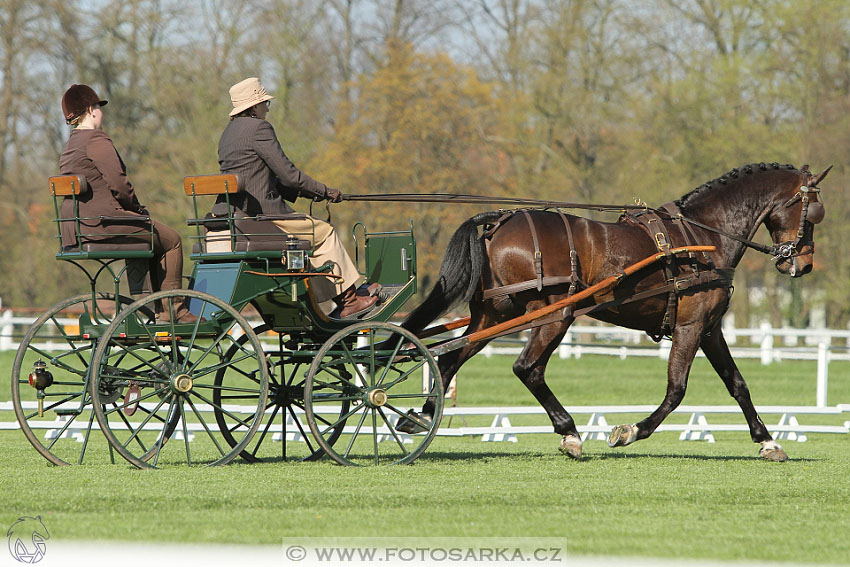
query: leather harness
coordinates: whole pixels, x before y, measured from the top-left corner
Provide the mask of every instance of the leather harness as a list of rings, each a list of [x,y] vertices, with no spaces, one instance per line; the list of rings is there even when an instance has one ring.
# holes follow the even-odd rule
[[[512,329],[504,334],[508,334],[587,314],[667,293],[667,306],[659,328],[647,334],[656,342],[665,336],[671,335],[676,325],[678,297],[687,290],[697,288],[724,287],[731,290],[734,269],[716,267],[707,253],[703,253],[702,263],[709,269],[700,269],[700,260],[694,252],[688,253],[690,270],[683,272],[676,258],[670,253],[672,241],[668,229],[660,216],[651,209],[625,212],[618,221],[642,228],[652,240],[658,250],[666,255],[663,264],[666,284],[625,297],[617,298],[578,309],[571,306],[521,327]],[[536,229],[528,209],[504,211],[494,223],[486,223],[482,238],[489,240],[500,225],[515,214],[521,213],[525,217],[531,233],[534,250],[535,279],[483,290],[482,299],[486,300],[533,289],[541,292],[543,288],[569,283],[568,296],[574,294],[578,289],[587,287],[580,277],[580,268],[572,230],[567,218],[560,210],[556,210],[564,224],[568,239],[571,271],[569,276],[548,276],[543,273],[543,260]],[[697,239],[692,227],[683,219],[677,206],[671,202],[658,208],[670,215],[673,226],[677,228],[685,247],[695,245]]]

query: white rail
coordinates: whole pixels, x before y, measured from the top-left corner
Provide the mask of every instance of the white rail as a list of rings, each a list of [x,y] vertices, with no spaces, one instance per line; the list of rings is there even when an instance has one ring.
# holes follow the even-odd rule
[[[482,442],[517,442],[519,434],[554,434],[551,424],[516,426],[511,424],[510,417],[546,415],[544,409],[538,406],[523,407],[451,407],[444,410],[443,420],[437,431],[437,436],[481,436]],[[807,433],[850,434],[850,403],[831,407],[791,406],[756,406],[757,411],[762,415],[780,415],[778,423],[767,426],[776,440],[807,442]],[[689,415],[688,423],[665,423],[658,428],[658,432],[679,431],[681,441],[703,440],[714,444],[714,432],[745,432],[749,431],[738,406],[681,406],[674,410],[673,415]],[[587,423],[576,427],[584,440],[605,440],[612,428],[606,416],[629,414],[647,415],[656,408],[649,405],[570,406],[565,409],[574,415],[588,415]],[[66,424],[66,418],[60,417],[55,420],[28,421],[29,428],[45,430],[45,439],[53,439]],[[838,421],[848,418],[843,424],[824,425],[800,424],[798,416],[836,416]],[[64,429],[62,436],[83,442],[88,423],[87,418]],[[286,435],[287,441],[305,441],[290,415],[287,419]],[[217,432],[217,425],[211,422],[204,425],[190,421],[187,425],[191,442],[195,434],[204,432],[205,427]],[[491,426],[467,426],[466,417],[483,417],[490,418]],[[283,439],[283,426],[278,423],[269,428],[275,442]],[[234,405],[225,407],[229,412],[246,414],[253,411],[251,407]],[[386,425],[376,429],[383,442],[394,437]],[[735,423],[716,422],[713,418],[721,414],[735,415]],[[0,422],[0,431],[20,429],[18,422]],[[308,431],[303,412],[295,409],[302,431]],[[12,402],[0,402],[0,411],[13,411]],[[196,405],[200,413],[212,413],[213,408],[206,405]],[[23,402],[24,409],[32,410],[37,407],[35,402]],[[182,425],[174,430],[177,437],[182,438]],[[456,416],[464,425],[451,427]],[[368,426],[359,430],[365,434],[373,432]],[[162,424],[149,424],[151,430],[161,428]],[[322,408],[330,414],[339,414],[332,408]],[[355,427],[346,426],[344,432],[351,433]],[[409,435],[401,434],[400,439],[409,440]],[[91,428],[99,429],[96,421]],[[707,416],[711,416],[713,423],[709,423]]]

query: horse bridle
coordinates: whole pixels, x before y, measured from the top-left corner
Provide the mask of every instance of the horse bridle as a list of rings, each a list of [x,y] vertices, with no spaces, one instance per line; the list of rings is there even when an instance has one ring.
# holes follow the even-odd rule
[[[663,208],[657,211],[665,214],[671,218],[678,218],[685,222],[737,241],[755,250],[772,256],[773,261],[791,258],[799,255],[797,250],[806,233],[806,221],[816,225],[823,220],[825,213],[824,205],[819,201],[812,201],[810,194],[820,194],[820,188],[815,184],[807,185],[811,175],[805,168],[802,172],[803,178],[800,189],[783,204],[785,209],[802,200],[801,218],[795,239],[768,246],[755,242],[750,239],[737,236],[683,216],[680,211],[674,212]],[[764,219],[770,212],[772,208],[765,211],[759,218],[755,225],[754,231],[760,226]],[[820,178],[824,177],[823,173]]]
[[[774,261],[782,258],[790,258],[800,254],[795,253],[805,234],[805,224],[807,221],[817,225],[824,218],[825,210],[821,201],[812,201],[809,194],[820,194],[820,188],[806,185],[806,180],[801,186],[797,193],[785,202],[784,207],[788,208],[798,201],[802,201],[801,216],[799,226],[794,240],[786,241],[772,247],[776,250],[771,253]],[[812,244],[814,242],[805,242]]]

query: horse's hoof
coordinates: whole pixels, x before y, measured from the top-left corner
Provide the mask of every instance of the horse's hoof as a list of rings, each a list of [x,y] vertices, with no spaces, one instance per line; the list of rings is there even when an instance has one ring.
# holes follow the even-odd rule
[[[788,460],[788,456],[781,446],[774,441],[773,441],[763,443],[761,448],[759,451],[759,456],[766,460],[777,462],[784,462]]]
[[[581,460],[582,454],[582,443],[579,437],[572,435],[566,435],[562,437],[559,446],[559,451],[563,454],[575,460]]]
[[[609,435],[608,442],[609,447],[617,447],[629,445],[635,441],[637,436],[637,429],[636,425],[629,425],[625,424],[616,426]]]
[[[426,415],[417,413],[412,409],[410,409],[405,416],[399,419],[395,427],[396,431],[404,433],[412,434],[424,432],[429,430],[431,425],[431,418]]]

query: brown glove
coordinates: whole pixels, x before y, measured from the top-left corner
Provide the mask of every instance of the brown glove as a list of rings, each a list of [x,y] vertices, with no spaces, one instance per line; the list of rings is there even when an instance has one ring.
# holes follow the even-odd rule
[[[342,201],[342,193],[337,189],[332,188],[328,187],[326,191],[325,197],[329,202],[334,203],[338,203]]]

